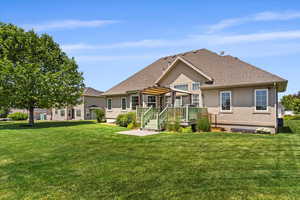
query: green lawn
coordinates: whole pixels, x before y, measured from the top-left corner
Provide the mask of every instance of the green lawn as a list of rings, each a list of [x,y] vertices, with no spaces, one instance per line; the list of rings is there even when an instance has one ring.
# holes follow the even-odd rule
[[[50,122],[38,124],[36,128],[31,128],[12,123],[2,122],[0,126],[0,199],[114,199],[135,199],[139,200],[150,199],[177,199],[181,200],[202,199],[208,200],[229,199],[259,199],[263,200],[274,199],[300,199],[300,134],[289,133],[273,135],[262,135],[219,133],[192,133],[178,134],[164,133],[157,135],[141,137],[121,135],[114,133],[124,128],[101,125],[90,122]]]

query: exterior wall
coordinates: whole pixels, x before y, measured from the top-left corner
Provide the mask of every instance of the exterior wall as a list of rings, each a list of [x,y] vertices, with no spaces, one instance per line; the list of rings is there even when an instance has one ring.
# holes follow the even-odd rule
[[[259,127],[268,127],[274,130],[276,129],[277,122],[276,111],[276,101],[277,103],[276,94],[276,88],[269,86],[270,87],[260,87],[250,88],[252,87],[244,88],[235,88],[220,90],[203,90],[204,107],[208,107],[208,113],[215,114],[217,118],[217,122],[219,126],[223,125],[230,126],[247,126],[256,128]],[[265,89],[268,88],[268,111],[255,111],[255,89]],[[220,109],[220,91],[231,91],[232,95],[232,112],[222,112]]]
[[[106,112],[106,118],[109,119],[114,119],[120,114],[130,112],[135,112],[135,110],[132,110],[131,107],[130,98],[131,100],[131,95],[120,95],[122,96],[117,96],[107,97],[106,100],[106,104],[105,108]],[[126,110],[122,110],[121,105],[121,99],[122,97],[126,97],[127,102],[127,106]],[[112,109],[110,110],[107,109],[107,99],[112,99]],[[132,94],[135,95],[137,94]]]
[[[196,82],[198,82],[202,85],[206,80],[204,77],[190,67],[186,65],[186,64],[182,62],[178,62],[171,70],[168,74],[166,74],[164,78],[160,81],[160,85],[163,86],[167,87],[171,87],[171,88],[179,84],[188,84],[188,92],[190,92],[194,94],[199,94],[199,105],[202,106],[202,97],[201,99],[202,94],[201,90],[192,90],[192,84]],[[188,104],[189,100],[188,95],[184,94],[182,100],[183,104]],[[179,95],[181,94],[177,94],[177,96]]]
[[[67,120],[68,114],[68,109],[66,108],[57,109],[59,108],[53,108],[52,111],[52,120],[59,121]],[[65,114],[64,116],[61,116],[61,111],[64,110]]]
[[[92,119],[92,113],[91,107],[100,108],[104,109],[106,107],[105,98],[103,97],[99,97],[85,96],[84,95],[83,100],[85,102],[76,109],[81,109],[81,117],[77,117],[75,114],[75,119],[83,119],[87,120]]]
[[[90,107],[93,106],[96,108],[104,108],[105,106],[105,101],[103,97],[93,97],[85,96],[80,100],[84,101],[82,103],[73,107],[63,108],[60,109],[52,109],[52,113],[53,115],[52,120],[59,120],[57,121],[63,120],[90,120],[91,118]],[[64,110],[65,112],[65,116],[61,116],[61,110]],[[72,109],[74,109],[74,118],[72,119]],[[78,111],[80,112],[80,116],[77,115]],[[57,110],[57,114],[56,111],[56,110]]]
[[[50,110],[44,109],[35,108],[34,113],[34,120],[41,120],[41,114],[45,116],[46,118],[46,120],[50,120],[51,118],[51,113],[48,111]],[[12,108],[14,109],[10,109],[9,114],[19,112],[27,114],[29,114],[28,110],[26,109],[20,109]]]

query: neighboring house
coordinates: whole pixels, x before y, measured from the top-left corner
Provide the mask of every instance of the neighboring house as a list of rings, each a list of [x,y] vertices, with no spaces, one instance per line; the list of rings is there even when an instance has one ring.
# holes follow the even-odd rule
[[[188,104],[192,107],[207,108],[208,112],[213,115],[219,126],[231,130],[231,128],[254,129],[262,127],[270,128],[274,133],[277,128],[277,96],[278,92],[285,92],[287,85],[287,80],[258,68],[231,56],[222,56],[205,49],[202,49],[161,58],[122,82],[102,94],[106,97],[106,116],[109,121],[115,120],[117,115],[131,111],[135,111],[146,107],[147,112],[142,112],[141,117],[142,128],[147,128],[147,123],[154,124],[160,130],[160,124],[166,108],[187,108]],[[186,114],[182,112],[188,122],[188,108]],[[159,110],[150,110],[155,108]]]
[[[55,108],[52,109],[52,120],[85,120],[96,119],[96,116],[94,110],[99,109],[104,109],[105,107],[105,100],[103,96],[101,96],[103,92],[90,87],[86,87],[88,88],[85,88],[81,98],[81,104],[75,106],[71,106],[64,108],[59,109]]]
[[[34,111],[34,120],[51,120],[51,109],[47,109],[35,108]],[[29,114],[28,110],[26,109],[18,109],[12,108],[11,110],[10,108],[9,114],[12,113],[19,112]]]

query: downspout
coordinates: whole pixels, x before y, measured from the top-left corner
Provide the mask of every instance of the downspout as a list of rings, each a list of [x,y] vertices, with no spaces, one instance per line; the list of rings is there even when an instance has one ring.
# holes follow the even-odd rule
[[[276,101],[275,102],[275,111],[276,115],[275,120],[275,129],[277,133],[278,129],[278,95],[277,86],[276,82],[274,82],[275,94]]]

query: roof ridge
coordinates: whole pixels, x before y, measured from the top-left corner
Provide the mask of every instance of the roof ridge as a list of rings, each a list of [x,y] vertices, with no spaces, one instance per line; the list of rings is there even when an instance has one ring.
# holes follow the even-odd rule
[[[205,51],[211,53],[218,55],[219,54],[216,54],[216,53],[209,50],[205,48],[200,48],[202,49],[197,49],[185,52],[180,53],[167,56],[162,57],[159,59],[166,59],[171,57],[175,57],[174,58],[178,56],[185,56],[187,54],[192,53],[196,53],[200,51]]]

